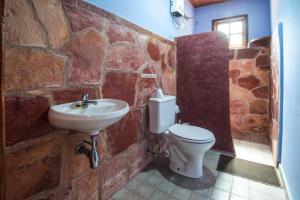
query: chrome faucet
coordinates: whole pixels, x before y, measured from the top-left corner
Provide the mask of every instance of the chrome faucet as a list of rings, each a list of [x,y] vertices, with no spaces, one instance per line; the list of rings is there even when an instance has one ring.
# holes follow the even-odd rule
[[[97,101],[93,101],[89,100],[88,95],[89,97],[88,93],[84,93],[82,96],[82,100],[81,104],[82,108],[87,108],[89,104],[92,104],[97,105],[98,102]]]
[[[89,97],[88,93],[84,93],[82,96],[82,100],[83,102],[88,101],[88,95]]]

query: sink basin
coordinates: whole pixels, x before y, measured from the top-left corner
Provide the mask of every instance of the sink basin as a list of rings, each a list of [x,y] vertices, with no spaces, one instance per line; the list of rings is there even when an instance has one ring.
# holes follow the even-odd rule
[[[120,100],[110,99],[96,99],[97,104],[89,104],[88,108],[76,107],[77,102],[74,102],[63,104],[51,106],[48,115],[49,121],[51,125],[61,128],[69,129],[78,131],[92,135],[95,135],[99,133],[99,131],[103,130],[107,127],[117,122],[125,116],[129,111],[129,105],[125,102]]]

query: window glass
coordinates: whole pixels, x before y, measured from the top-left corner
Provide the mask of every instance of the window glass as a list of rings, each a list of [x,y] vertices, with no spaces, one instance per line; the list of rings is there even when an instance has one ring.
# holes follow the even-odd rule
[[[218,24],[217,26],[217,30],[222,32],[226,34],[227,35],[229,35],[229,24],[227,23],[223,23],[225,24]]]
[[[230,42],[230,46],[233,47],[238,47],[243,46],[243,35],[241,34],[233,34],[235,35],[230,35],[230,40],[229,38]]]
[[[212,24],[213,30],[214,31],[218,31],[222,32],[226,34],[229,40],[230,49],[231,48],[238,48],[245,47],[247,44],[248,32],[247,26],[248,28],[247,19],[247,15],[242,15],[244,16],[239,16],[227,18],[213,20]]]
[[[231,34],[238,33],[242,33],[243,31],[243,22],[241,21],[237,21],[235,22],[231,22],[230,25],[230,32]]]

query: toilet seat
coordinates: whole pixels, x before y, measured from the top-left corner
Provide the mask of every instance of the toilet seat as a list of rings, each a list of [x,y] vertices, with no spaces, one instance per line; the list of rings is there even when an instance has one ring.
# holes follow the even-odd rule
[[[170,134],[171,136],[181,140],[193,143],[209,143],[214,141],[215,139],[213,133],[206,129],[199,127],[189,125],[181,124],[175,124],[169,128]]]

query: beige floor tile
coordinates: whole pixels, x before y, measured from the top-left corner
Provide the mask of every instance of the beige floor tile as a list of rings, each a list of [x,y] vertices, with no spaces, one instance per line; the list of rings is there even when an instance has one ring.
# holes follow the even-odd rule
[[[155,169],[147,171],[144,171],[140,173],[124,187],[112,196],[110,200],[187,200],[209,200],[207,199],[216,200],[286,200],[285,194],[283,189],[250,180],[242,177],[234,176],[230,174],[219,172],[214,169],[219,154],[209,150],[206,155],[208,166],[211,173],[212,171],[217,182],[211,186],[204,185],[203,189],[192,190],[181,187],[171,182],[172,178],[166,178],[164,173]],[[238,141],[237,142],[242,145],[239,152],[238,152],[240,156],[246,156],[253,147],[258,148],[254,152],[255,155],[249,158],[255,159],[259,158],[258,154],[260,154],[260,159],[262,160],[266,158],[263,156],[272,156],[267,152],[269,151],[268,147],[262,144],[256,144],[252,145],[250,142]]]
[[[232,194],[231,193],[230,200],[247,200],[249,199],[245,198]]]
[[[202,196],[206,197],[210,197],[213,190],[213,188],[211,187],[207,187],[209,188],[202,189],[194,190],[194,193],[196,193]]]
[[[207,197],[202,196],[199,194],[195,192],[194,191],[191,195],[190,199],[188,200],[209,200],[209,198]]]
[[[159,185],[158,189],[165,193],[170,194],[175,190],[176,186],[176,185],[167,180],[165,180]]]
[[[231,192],[232,182],[233,181],[228,181],[220,179],[217,179],[216,183],[215,184],[215,188],[228,192]]]
[[[187,200],[191,197],[192,191],[181,187],[176,187],[174,191],[172,192],[171,196],[172,196],[181,200]]]
[[[149,199],[150,200],[165,200],[169,199],[170,196],[169,195],[158,190],[157,190],[153,192]]]
[[[133,180],[129,181],[125,187],[129,190],[132,191],[136,190],[142,183],[143,182],[141,182],[136,179],[131,179]]]
[[[214,188],[212,193],[211,195],[211,199],[214,200],[229,200],[230,194],[231,193],[220,190],[216,188]]]
[[[218,175],[217,179],[220,180],[224,180],[229,182],[233,182],[233,180],[234,176],[230,174],[222,172],[221,171]]]
[[[270,146],[267,144],[262,144],[249,141],[240,140],[234,139],[234,143],[236,152],[236,157],[242,159],[250,161],[268,165],[274,166],[273,155]]]
[[[153,187],[147,184],[143,184],[137,188],[135,192],[137,194],[142,197],[146,199],[150,197],[155,190]]]
[[[244,198],[248,198],[249,196],[250,185],[250,181],[244,178],[238,177],[234,177],[233,184],[232,183],[232,188],[231,192],[236,195],[239,196],[243,197]]]
[[[269,195],[266,193],[258,191],[250,191],[249,194],[249,200],[267,200],[269,199]]]

